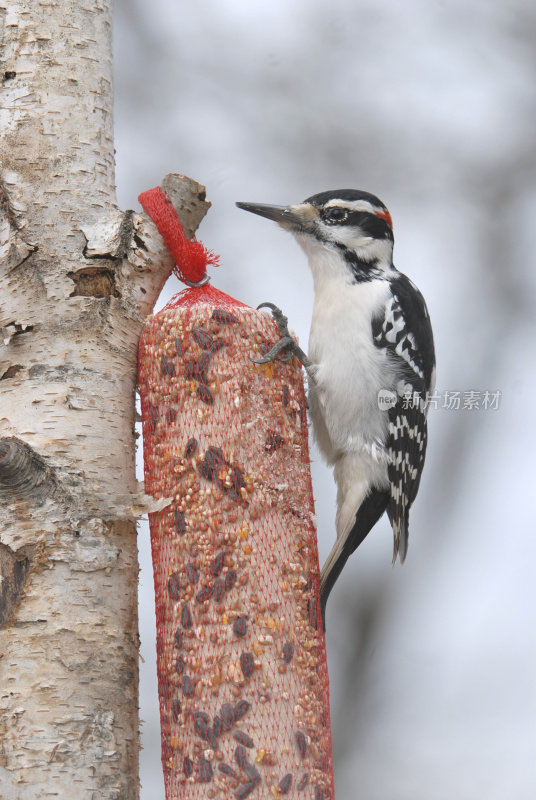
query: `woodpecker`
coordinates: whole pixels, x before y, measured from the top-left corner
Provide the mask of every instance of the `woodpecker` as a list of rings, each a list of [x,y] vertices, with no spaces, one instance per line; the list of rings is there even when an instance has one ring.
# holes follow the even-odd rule
[[[314,435],[323,458],[333,467],[337,490],[336,541],[320,573],[322,619],[325,626],[325,607],[330,592],[346,562],[386,510],[394,535],[393,560],[405,561],[408,545],[409,511],[418,491],[427,445],[427,395],[434,390],[435,360],[432,329],[425,301],[416,286],[393,265],[393,225],[388,209],[376,196],[364,191],[345,189],[318,193],[295,205],[277,206],[239,202],[238,207],[277,222],[293,234],[307,256],[314,283],[314,301],[307,356],[288,333],[287,320],[278,308],[269,303],[283,338],[263,360],[271,360],[284,348],[296,354],[307,370],[309,386],[308,400]]]

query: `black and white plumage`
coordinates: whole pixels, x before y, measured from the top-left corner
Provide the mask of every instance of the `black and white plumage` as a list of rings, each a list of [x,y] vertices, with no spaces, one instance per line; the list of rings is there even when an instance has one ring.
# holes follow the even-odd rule
[[[322,614],[329,594],[346,561],[386,510],[394,533],[393,563],[398,555],[402,563],[407,553],[409,512],[418,490],[427,447],[426,397],[434,388],[435,361],[432,328],[424,299],[413,283],[392,264],[393,236],[391,217],[381,200],[366,192],[346,189],[317,194],[297,205],[285,207],[238,203],[239,207],[273,220],[293,234],[307,255],[314,282],[314,302],[307,358],[299,351],[309,377],[309,406],[315,437],[323,455],[333,467],[337,488],[337,539],[321,571]],[[286,345],[292,350],[292,340],[288,338]]]

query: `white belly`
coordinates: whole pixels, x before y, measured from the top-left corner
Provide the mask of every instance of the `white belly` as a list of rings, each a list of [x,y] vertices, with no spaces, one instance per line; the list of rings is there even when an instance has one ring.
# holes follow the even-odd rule
[[[386,464],[382,446],[387,434],[387,413],[378,407],[378,393],[380,389],[392,389],[392,373],[372,339],[371,322],[374,315],[384,306],[389,294],[388,284],[383,281],[372,281],[343,287],[337,280],[317,287],[309,343],[309,356],[316,369],[316,388],[311,386],[309,396],[311,416],[319,447],[329,462],[333,463],[343,454],[353,454],[364,461],[376,463],[382,475],[386,474]]]

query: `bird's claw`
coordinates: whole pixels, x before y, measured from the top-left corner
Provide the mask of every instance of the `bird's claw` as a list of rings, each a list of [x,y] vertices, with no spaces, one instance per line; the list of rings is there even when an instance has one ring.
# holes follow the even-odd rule
[[[261,358],[257,359],[257,358],[250,357],[251,361],[257,364],[265,364],[274,360],[282,350],[290,347],[294,341],[291,337],[284,337],[278,341],[272,349]],[[292,357],[292,352],[288,352],[280,357],[280,361],[288,362]]]
[[[268,307],[281,335],[281,339],[275,344],[273,348],[260,359],[250,357],[251,361],[258,364],[265,364],[274,360],[283,350],[288,351],[283,355],[279,357],[281,361],[288,362],[294,354],[301,363],[305,366],[308,361],[307,357],[301,349],[296,341],[290,334],[288,327],[288,319],[278,307],[272,303],[268,302],[264,302],[257,306],[257,310]]]
[[[281,334],[282,338],[286,337],[291,338],[288,329],[288,318],[283,313],[281,309],[271,302],[263,302],[257,306],[257,310],[264,308],[269,308]]]

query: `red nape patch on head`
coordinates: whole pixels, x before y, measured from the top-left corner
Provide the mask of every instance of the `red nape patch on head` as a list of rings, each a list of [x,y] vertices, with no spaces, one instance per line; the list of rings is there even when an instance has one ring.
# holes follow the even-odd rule
[[[391,229],[393,228],[392,219],[390,214],[388,210],[386,209],[380,209],[382,210],[377,210],[373,213],[377,216],[385,220],[389,225]]]

